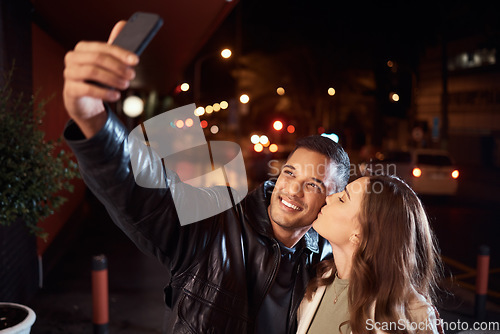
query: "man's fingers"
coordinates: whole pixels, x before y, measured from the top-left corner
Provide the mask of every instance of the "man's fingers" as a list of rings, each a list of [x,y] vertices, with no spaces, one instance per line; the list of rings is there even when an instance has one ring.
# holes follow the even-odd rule
[[[120,47],[100,42],[91,42],[83,41],[78,43],[75,47],[74,52],[88,52],[101,53],[112,56],[116,58],[125,64],[131,66],[137,65],[139,61],[139,57],[133,53]]]
[[[89,65],[82,65],[80,66],[75,66],[67,67],[64,71],[64,77],[66,80],[77,81],[95,81],[110,87],[116,88],[122,90],[128,88],[130,82],[127,80],[115,75],[115,74],[106,70],[102,68]]]
[[[118,22],[117,22],[113,28],[108,39],[108,44],[112,44],[113,42],[121,31],[126,23],[126,21],[122,20]]]
[[[118,77],[124,80],[132,80],[135,76],[135,71],[129,66],[120,61],[116,58],[106,53],[86,52],[78,51],[80,52],[71,51],[66,54],[65,59],[65,63],[66,69],[72,69],[75,67],[80,67],[86,65],[88,65],[104,69],[112,73]]]
[[[64,93],[69,97],[74,98],[79,98],[84,96],[103,100],[109,102],[113,102],[117,101],[120,97],[120,92],[110,89],[105,88],[79,81],[65,81]]]

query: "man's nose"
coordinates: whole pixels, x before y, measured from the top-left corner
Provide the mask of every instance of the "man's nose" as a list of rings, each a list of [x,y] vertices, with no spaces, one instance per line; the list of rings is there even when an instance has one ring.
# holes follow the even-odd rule
[[[289,183],[288,191],[289,195],[299,197],[303,197],[303,185],[302,183],[297,181],[294,181]]]

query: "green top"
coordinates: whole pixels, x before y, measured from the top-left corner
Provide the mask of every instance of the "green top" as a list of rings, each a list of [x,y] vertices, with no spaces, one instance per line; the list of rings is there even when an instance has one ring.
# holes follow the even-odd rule
[[[341,279],[336,276],[334,281],[331,285],[327,286],[325,292],[317,309],[307,333],[308,334],[340,333],[345,334],[349,334],[351,331],[350,325],[346,324],[342,325],[340,332],[339,328],[340,324],[349,320],[348,301],[348,287],[349,281],[346,279]],[[334,302],[337,297],[336,304]]]

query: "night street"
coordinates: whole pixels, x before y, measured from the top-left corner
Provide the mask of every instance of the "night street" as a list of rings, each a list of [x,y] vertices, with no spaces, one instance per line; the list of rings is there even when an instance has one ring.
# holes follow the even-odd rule
[[[0,0],[0,330],[22,326],[33,334],[78,334],[103,331],[115,334],[160,333],[369,333],[368,320],[389,324],[405,321],[404,328],[375,328],[385,332],[416,333],[410,322],[464,323],[472,327],[443,328],[447,334],[500,334],[500,1],[269,1],[255,0],[121,1]],[[472,328],[479,324],[493,323],[497,327]],[[442,334],[438,324],[431,333]]]
[[[450,271],[455,279],[454,283],[474,293],[475,287],[478,246],[483,245],[490,246],[490,270],[488,292],[488,300],[500,306],[500,252],[499,237],[500,233],[499,216],[500,210],[498,194],[499,189],[498,171],[483,169],[466,169],[463,175],[457,196],[453,198],[434,198],[424,197],[423,201],[429,215],[440,245],[445,265],[445,274],[449,277]]]

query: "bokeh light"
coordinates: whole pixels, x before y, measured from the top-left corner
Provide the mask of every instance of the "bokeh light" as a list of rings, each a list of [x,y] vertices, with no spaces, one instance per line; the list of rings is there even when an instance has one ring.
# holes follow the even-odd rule
[[[182,120],[177,120],[175,123],[176,127],[180,129],[181,128],[184,126],[184,121]]]
[[[260,135],[259,142],[263,145],[264,145],[270,142],[269,141],[269,140],[267,136],[266,135],[262,135],[261,137]]]
[[[252,144],[256,144],[259,143],[260,138],[261,137],[255,134],[253,136],[252,134],[250,141],[251,139]]]
[[[277,131],[279,131],[283,129],[283,123],[280,121],[278,120],[273,123],[273,128]]]
[[[123,112],[129,117],[133,118],[138,116],[141,115],[144,109],[144,101],[140,98],[137,96],[131,95],[126,98],[123,103]]]
[[[244,104],[248,103],[250,99],[248,95],[246,94],[242,94],[240,97],[240,102]]]
[[[196,117],[197,116],[201,116],[205,114],[205,109],[203,107],[199,107],[197,108],[196,108],[194,113]]]
[[[226,48],[221,51],[221,56],[226,59],[231,57],[232,53],[232,51],[231,50]]]

